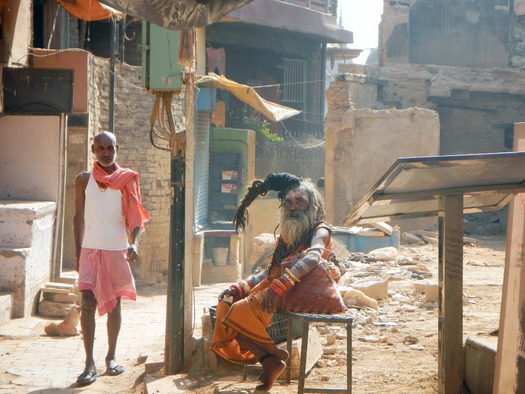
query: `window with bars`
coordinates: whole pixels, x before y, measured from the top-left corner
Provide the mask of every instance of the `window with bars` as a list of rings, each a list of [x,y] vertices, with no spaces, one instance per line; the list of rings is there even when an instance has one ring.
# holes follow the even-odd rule
[[[302,113],[284,121],[283,123],[287,133],[295,137],[299,136],[314,135],[318,137],[323,134],[322,130],[318,130],[317,126],[309,121],[306,115],[308,112],[308,103],[307,99],[308,89],[308,64],[306,60],[285,58],[283,70],[282,103],[287,106],[300,110]]]
[[[295,59],[284,59],[283,97],[282,99],[285,104],[300,110],[304,110],[306,107],[306,95],[307,84],[305,83],[307,78],[307,63],[305,60]]]

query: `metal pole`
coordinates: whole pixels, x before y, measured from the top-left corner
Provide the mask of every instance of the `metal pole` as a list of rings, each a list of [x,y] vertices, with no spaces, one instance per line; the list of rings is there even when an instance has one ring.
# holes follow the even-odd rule
[[[322,42],[321,50],[321,54],[320,87],[320,117],[319,121],[321,125],[321,131],[323,139],[324,137],[324,130],[325,108],[325,104],[326,82],[326,73],[327,51],[327,44]]]
[[[110,49],[110,64],[109,87],[109,118],[108,131],[114,132],[114,120],[115,98],[115,76],[114,78],[117,45],[118,29],[117,24],[115,20],[113,20],[111,26]]]
[[[184,260],[185,197],[184,182],[185,164],[184,160],[179,153],[176,157],[171,157],[171,184],[172,202],[170,220],[170,262],[168,272],[168,284],[166,330],[165,355],[166,375],[173,375],[183,367],[184,361],[183,353],[184,343]]]

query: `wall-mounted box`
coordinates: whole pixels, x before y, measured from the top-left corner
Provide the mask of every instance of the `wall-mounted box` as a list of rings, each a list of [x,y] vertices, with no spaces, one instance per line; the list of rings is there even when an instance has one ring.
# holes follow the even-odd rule
[[[182,80],[183,72],[178,60],[179,40],[180,32],[166,29],[160,27],[151,23],[143,22],[142,26],[143,48],[142,52],[143,64],[143,86],[147,89],[153,91],[176,91],[182,89]]]

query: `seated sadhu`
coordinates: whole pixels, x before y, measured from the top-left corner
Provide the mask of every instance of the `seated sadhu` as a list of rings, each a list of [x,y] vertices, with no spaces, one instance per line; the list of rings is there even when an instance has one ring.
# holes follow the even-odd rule
[[[281,214],[279,226],[280,232],[271,262],[265,270],[258,274],[231,286],[220,294],[216,312],[216,319],[211,348],[216,354],[234,363],[247,364],[261,363],[263,371],[259,378],[261,384],[255,387],[259,390],[270,390],[278,377],[285,369],[289,355],[287,351],[278,348],[265,329],[270,327],[273,314],[280,308],[297,312],[334,313],[344,311],[344,306],[340,295],[335,288],[335,282],[341,277],[337,266],[330,261],[332,244],[330,227],[324,222],[325,208],[322,196],[311,182],[290,174],[269,174],[264,181],[258,180],[253,182],[237,211],[233,221],[236,230],[244,229],[247,219],[247,207],[260,195],[266,195],[271,189],[278,192]]]

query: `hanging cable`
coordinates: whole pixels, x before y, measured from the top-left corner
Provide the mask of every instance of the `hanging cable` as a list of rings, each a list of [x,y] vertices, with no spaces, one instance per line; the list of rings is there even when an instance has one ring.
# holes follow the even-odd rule
[[[177,156],[180,152],[181,157],[184,157],[186,138],[185,130],[176,132],[172,111],[172,99],[174,92],[157,92],[155,94],[155,99],[150,119],[150,138],[152,145],[159,149],[167,151],[171,151],[173,157]],[[164,147],[155,143],[154,136],[162,140],[168,141],[169,147]],[[156,125],[158,122],[158,128]]]

